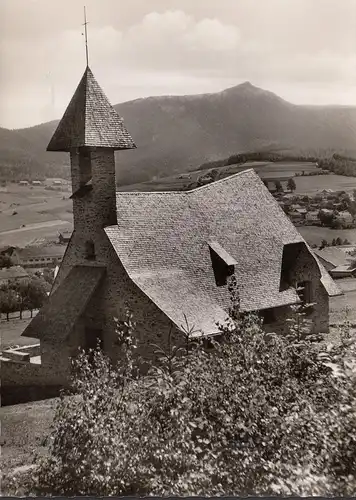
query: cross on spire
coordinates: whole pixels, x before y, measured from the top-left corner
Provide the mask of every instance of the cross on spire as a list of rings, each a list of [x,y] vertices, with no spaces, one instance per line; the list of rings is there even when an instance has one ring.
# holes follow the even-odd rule
[[[84,23],[83,25],[85,29],[85,42],[86,54],[86,58],[87,68],[89,65],[88,46],[87,26],[88,23],[86,19],[86,8],[84,5]]]

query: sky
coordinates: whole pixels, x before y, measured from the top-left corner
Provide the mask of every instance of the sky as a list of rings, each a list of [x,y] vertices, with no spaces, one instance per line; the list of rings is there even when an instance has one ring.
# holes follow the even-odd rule
[[[128,0],[83,0],[86,5],[88,25],[89,65],[112,104],[154,95],[180,95],[216,92],[246,81],[276,93],[288,101],[298,104],[331,104],[356,105],[356,0]],[[83,32],[83,3],[77,0],[0,0],[0,126],[11,128],[26,127],[61,117],[85,69],[85,48]]]

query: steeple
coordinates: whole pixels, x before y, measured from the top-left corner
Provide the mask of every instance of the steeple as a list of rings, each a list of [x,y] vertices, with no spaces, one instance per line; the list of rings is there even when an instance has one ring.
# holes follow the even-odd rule
[[[83,76],[54,134],[47,148],[47,151],[72,151],[78,148],[106,148],[114,150],[132,149],[137,148],[125,126],[122,119],[111,105],[95,78],[88,65]]]

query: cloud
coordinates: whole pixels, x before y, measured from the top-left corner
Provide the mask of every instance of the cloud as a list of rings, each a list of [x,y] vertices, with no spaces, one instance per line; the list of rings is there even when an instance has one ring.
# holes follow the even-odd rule
[[[88,29],[90,65],[113,103],[143,96],[162,94],[212,92],[248,80],[259,86],[280,92],[287,99],[297,102],[314,102],[319,95],[318,102],[355,102],[356,72],[356,0],[267,0],[229,0],[196,2],[189,0],[136,0],[122,13],[115,0],[87,0],[90,24]],[[22,10],[23,0],[3,0],[5,16],[0,21],[2,35],[0,41],[0,115],[4,124],[3,116],[22,115],[31,123],[42,120],[43,109],[48,115],[51,96],[50,85],[54,87],[56,108],[54,118],[63,112],[83,72],[85,65],[84,38],[81,31],[82,7],[71,0],[61,0],[60,6],[46,0],[31,0]]]
[[[128,66],[134,66],[139,64],[145,67],[163,68],[176,70],[178,65],[180,70],[190,69],[193,63],[198,69],[201,64],[198,59],[209,57],[211,62],[223,53],[230,52],[238,47],[240,39],[240,32],[236,26],[225,24],[218,19],[204,18],[200,20],[196,20],[191,16],[182,11],[169,11],[161,13],[155,12],[145,15],[141,22],[132,26],[123,34],[121,52],[121,56]]]

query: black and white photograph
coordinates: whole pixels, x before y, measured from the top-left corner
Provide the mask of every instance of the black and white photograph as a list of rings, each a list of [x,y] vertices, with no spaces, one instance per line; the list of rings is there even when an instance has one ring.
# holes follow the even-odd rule
[[[50,0],[0,0],[0,238],[1,496],[212,497],[356,497],[356,0]]]

